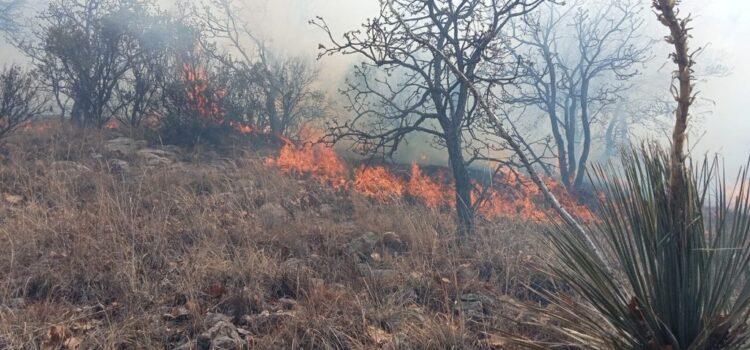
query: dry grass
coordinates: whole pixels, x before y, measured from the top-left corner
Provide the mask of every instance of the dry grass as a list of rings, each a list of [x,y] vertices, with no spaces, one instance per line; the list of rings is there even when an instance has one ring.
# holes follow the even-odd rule
[[[510,331],[535,336],[535,330],[517,326],[513,319],[525,316],[508,300],[535,301],[540,299],[524,287],[557,288],[535,268],[543,265],[547,250],[537,240],[540,227],[522,222],[485,223],[475,237],[458,245],[454,240],[451,215],[401,203],[380,204],[286,176],[264,165],[262,156],[251,152],[226,158],[203,153],[181,154],[184,162],[170,167],[147,167],[130,158],[131,170],[125,175],[113,169],[102,149],[106,134],[65,130],[37,135],[22,135],[10,141],[0,167],[0,214],[0,348],[39,350],[50,337],[50,326],[61,325],[82,343],[78,349],[170,349],[197,337],[208,326],[204,320],[212,313],[224,313],[247,332],[253,349],[501,349],[500,333]],[[359,256],[350,248],[354,240],[370,230],[382,239],[372,256]],[[461,310],[461,298],[472,293],[483,296],[484,316],[479,319]],[[164,315],[182,307],[191,312],[186,322],[167,320]],[[394,236],[400,249],[388,249]],[[62,161],[85,165],[83,170]]]

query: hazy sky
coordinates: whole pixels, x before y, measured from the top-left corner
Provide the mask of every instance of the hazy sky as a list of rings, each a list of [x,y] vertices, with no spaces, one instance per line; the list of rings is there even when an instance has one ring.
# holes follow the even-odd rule
[[[729,167],[734,168],[745,163],[750,153],[750,90],[744,87],[750,80],[750,65],[746,64],[750,50],[750,0],[685,0],[682,5],[685,13],[690,13],[694,16],[693,48],[708,45],[711,54],[705,58],[720,57],[724,64],[732,68],[732,75],[721,78],[714,78],[696,87],[702,97],[716,102],[712,115],[701,125],[705,131],[705,135],[696,145],[695,154],[720,152],[726,159]],[[285,23],[285,30],[280,35],[279,44],[290,44],[289,49],[294,50],[306,47],[296,43],[295,38],[311,40],[310,47],[313,51],[319,41],[324,40],[318,32],[306,25],[306,20],[315,15],[320,15],[327,19],[333,30],[338,33],[355,28],[363,19],[376,13],[378,0],[281,0],[279,7],[269,9],[268,21]],[[301,11],[310,11],[308,16],[287,16],[285,8],[295,8],[296,4]],[[329,72],[337,75],[337,70],[331,67],[331,59],[324,57],[323,64],[329,66]],[[655,62],[668,59],[665,57],[654,57]],[[698,57],[698,64],[707,63]],[[666,89],[669,80],[664,80]],[[345,61],[337,60],[336,64]]]
[[[704,45],[710,42],[710,47],[733,71],[732,75],[724,78],[713,79],[697,87],[703,96],[717,101],[712,114],[703,126],[707,135],[698,143],[697,152],[720,152],[734,168],[745,162],[750,154],[750,94],[747,85],[750,80],[750,67],[747,63],[750,52],[750,0],[690,0],[684,2],[685,7],[694,17],[694,46]],[[700,57],[697,61],[701,64]]]
[[[722,61],[733,69],[732,76],[721,78],[715,78],[698,86],[701,96],[716,102],[713,113],[703,125],[706,133],[695,149],[696,153],[721,152],[733,168],[745,161],[750,152],[750,118],[745,114],[750,107],[750,97],[745,86],[750,80],[750,65],[745,64],[750,51],[750,0],[683,0],[683,11],[692,13],[694,18],[693,47],[703,46],[709,43],[713,57],[720,57]],[[308,20],[318,15],[325,18],[335,33],[342,33],[347,30],[356,29],[364,19],[377,13],[378,0],[243,0],[243,16],[258,35],[270,41],[272,45],[288,54],[303,54],[313,58],[317,52],[317,44],[326,40],[318,29],[309,25]],[[324,81],[330,85],[340,82],[343,74],[354,63],[351,58],[327,57],[320,62],[321,74]],[[0,64],[16,56],[12,51],[0,48]],[[666,60],[666,57],[656,57],[655,61]],[[708,63],[699,59],[697,64]]]

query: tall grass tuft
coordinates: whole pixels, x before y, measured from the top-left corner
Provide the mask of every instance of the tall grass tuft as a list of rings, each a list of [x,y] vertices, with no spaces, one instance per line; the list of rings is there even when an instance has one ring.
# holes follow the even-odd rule
[[[596,233],[597,244],[616,271],[609,273],[606,265],[572,229],[561,225],[549,236],[554,247],[558,250],[560,262],[554,270],[577,290],[582,298],[574,300],[552,296],[555,306],[547,309],[546,313],[561,321],[554,328],[584,348],[599,349],[695,350],[710,349],[747,349],[750,345],[748,323],[750,314],[750,191],[746,169],[741,170],[734,185],[728,185],[718,159],[707,159],[698,165],[687,165],[686,179],[677,189],[682,200],[671,204],[669,154],[657,146],[647,146],[622,154],[621,164],[595,167],[591,177],[600,194],[600,218],[590,229]]]

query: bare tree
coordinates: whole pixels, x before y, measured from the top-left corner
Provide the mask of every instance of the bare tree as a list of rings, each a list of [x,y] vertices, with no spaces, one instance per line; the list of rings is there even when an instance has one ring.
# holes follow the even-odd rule
[[[303,124],[324,116],[326,109],[325,95],[314,87],[318,79],[318,71],[311,63],[301,57],[283,57],[274,53],[265,42],[254,35],[247,24],[239,19],[238,15],[242,10],[231,0],[209,0],[193,8],[193,15],[205,34],[202,43],[203,49],[247,84],[244,88],[246,96],[255,97],[247,101],[252,105],[245,108],[249,110],[260,107],[259,114],[246,122],[251,122],[257,127],[282,136],[294,136]],[[231,49],[227,52],[217,49],[222,42],[228,44]]]
[[[523,79],[518,79],[519,85],[506,96],[507,102],[534,107],[543,112],[550,128],[557,157],[557,165],[563,183],[571,190],[578,190],[583,183],[597,128],[605,129],[609,120],[608,136],[613,137],[624,112],[612,109],[622,94],[632,86],[627,81],[637,74],[636,66],[648,60],[649,40],[644,39],[640,32],[644,21],[640,16],[643,7],[638,0],[609,0],[592,4],[579,1],[563,7],[553,4],[546,6],[543,11],[527,14],[515,29],[515,52],[524,58]]]
[[[119,109],[114,112],[114,116],[122,123],[131,127],[139,127],[146,118],[159,119],[165,115],[163,97],[170,74],[181,55],[194,49],[199,35],[198,31],[189,24],[178,18],[154,11],[140,14],[129,21],[131,29],[129,33],[133,38],[132,44],[126,54],[128,62],[128,70],[116,87],[115,91],[116,105]]]
[[[70,107],[70,116],[77,125],[100,127],[104,126],[118,108],[113,102],[116,88],[130,68],[128,53],[134,43],[129,33],[128,19],[144,10],[137,3],[127,0],[54,0],[45,11],[38,16],[39,25],[33,29],[33,39],[21,41],[18,45],[30,56],[55,95],[59,106],[65,113]]]
[[[507,38],[503,32],[511,19],[526,14],[544,1],[538,0],[489,1],[485,0],[396,0],[381,3],[380,14],[363,24],[363,29],[345,33],[342,41],[335,39],[330,28],[322,18],[312,21],[328,35],[332,47],[323,49],[320,55],[357,54],[366,60],[355,68],[355,78],[349,80],[343,92],[354,115],[351,120],[332,123],[329,141],[351,140],[361,153],[393,155],[410,134],[421,133],[431,136],[447,152],[455,184],[456,195],[455,199],[460,233],[470,233],[474,226],[474,205],[468,167],[473,161],[487,159],[491,156],[479,152],[485,135],[492,132],[492,126],[487,123],[485,111],[480,108],[470,89],[480,89],[483,96],[491,97],[494,89],[515,77],[515,62],[508,63]],[[439,54],[423,44],[430,43],[440,48]],[[450,67],[455,67],[466,79],[462,79]]]
[[[48,100],[44,97],[43,92],[37,82],[37,77],[31,73],[25,72],[18,66],[12,66],[4,69],[0,74],[0,140],[7,136],[16,129],[32,119],[41,115],[46,109]]]
[[[16,19],[21,6],[26,0],[0,0],[0,32],[4,32],[9,33],[15,32],[18,28],[18,24]]]

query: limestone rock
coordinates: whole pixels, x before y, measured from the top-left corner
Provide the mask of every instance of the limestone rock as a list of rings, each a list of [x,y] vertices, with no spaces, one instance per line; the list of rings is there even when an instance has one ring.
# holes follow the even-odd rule
[[[108,141],[105,143],[104,148],[106,151],[114,154],[121,157],[128,157],[133,155],[138,149],[140,145],[137,141],[131,138],[124,137],[120,137]]]
[[[467,293],[461,295],[454,306],[455,311],[463,314],[465,318],[475,321],[481,321],[488,315],[492,301],[490,297],[477,293]]]
[[[383,245],[385,248],[394,252],[403,252],[407,250],[407,246],[399,235],[394,232],[386,232],[382,234],[381,238]]]
[[[248,348],[247,343],[240,335],[236,327],[231,322],[224,320],[219,320],[207,331],[199,335],[197,342],[197,349],[212,350],[243,350]]]
[[[146,148],[137,151],[136,155],[145,162],[148,166],[166,166],[175,163],[176,159],[176,154],[173,152],[165,150]]]
[[[372,232],[366,232],[356,237],[350,241],[349,245],[349,249],[352,253],[361,257],[368,261],[371,257],[371,255],[377,247],[379,240],[378,236]]]

